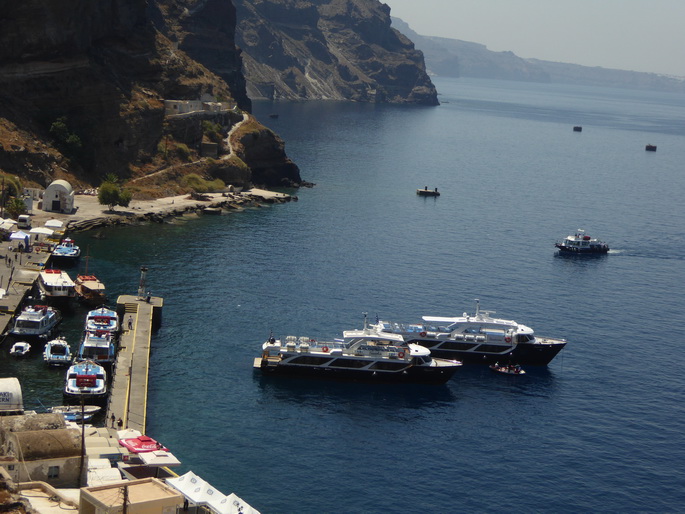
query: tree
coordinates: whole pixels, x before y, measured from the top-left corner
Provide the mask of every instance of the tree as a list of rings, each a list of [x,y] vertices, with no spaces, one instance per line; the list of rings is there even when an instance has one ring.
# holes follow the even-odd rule
[[[21,214],[25,214],[27,211],[26,205],[22,199],[16,197],[12,197],[7,203],[5,207],[5,211],[13,218],[17,217]]]
[[[130,193],[126,191],[128,198],[124,198],[125,204],[122,201],[122,192],[120,188],[117,184],[110,182],[104,182],[99,186],[98,196],[98,200],[101,205],[107,205],[110,211],[114,211],[114,206],[119,205],[126,207],[130,202]]]

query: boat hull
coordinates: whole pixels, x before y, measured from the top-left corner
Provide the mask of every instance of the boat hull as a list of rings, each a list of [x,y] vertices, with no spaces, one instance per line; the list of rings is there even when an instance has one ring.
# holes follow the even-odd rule
[[[433,339],[419,339],[410,339],[408,343],[417,344],[429,349],[433,357],[462,361],[466,364],[493,364],[506,358],[520,365],[535,366],[545,366],[567,345],[566,341],[557,340],[547,343],[519,343],[511,347],[488,345],[489,351],[478,350],[479,345],[468,345],[474,347],[467,349],[445,348],[446,344],[455,343],[451,341],[445,341]]]
[[[266,376],[288,376],[365,382],[394,383],[445,384],[454,374],[461,365],[435,367],[423,366],[408,366],[403,369],[394,371],[374,370],[363,370],[318,366],[291,365],[282,363],[276,364],[269,364],[268,360],[263,358],[255,358],[254,368]]]
[[[555,245],[561,254],[577,255],[599,255],[606,254],[610,251],[608,247],[597,247],[579,248],[569,247],[562,245],[559,244]]]

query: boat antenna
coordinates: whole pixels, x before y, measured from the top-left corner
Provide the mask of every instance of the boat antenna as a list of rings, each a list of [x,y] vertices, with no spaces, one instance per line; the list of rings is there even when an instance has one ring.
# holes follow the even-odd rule
[[[479,315],[480,309],[480,301],[479,299],[475,299],[476,305],[476,311],[475,316],[477,317]]]
[[[363,312],[364,322],[363,329],[366,331],[368,327],[368,321],[367,317],[368,313],[367,312]]]

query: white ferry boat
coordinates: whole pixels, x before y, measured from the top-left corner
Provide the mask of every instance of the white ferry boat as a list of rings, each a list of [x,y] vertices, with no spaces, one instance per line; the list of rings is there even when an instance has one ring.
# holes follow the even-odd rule
[[[111,333],[102,330],[96,331],[85,331],[83,339],[79,346],[76,358],[77,361],[84,360],[90,360],[96,362],[97,364],[109,366],[113,365],[116,359],[116,347]]]
[[[62,319],[61,314],[57,309],[46,305],[31,305],[25,307],[16,318],[10,332],[13,335],[25,338],[48,338],[53,331]]]
[[[605,254],[609,252],[609,248],[608,244],[590,236],[586,234],[584,230],[580,229],[574,234],[567,236],[563,241],[555,243],[555,247],[563,254],[584,255],[590,255]]]
[[[114,336],[118,333],[120,326],[119,317],[116,311],[102,306],[102,307],[89,311],[86,316],[85,327],[85,331],[104,331],[108,332]]]
[[[432,355],[449,359],[459,359],[466,363],[491,364],[507,360],[523,365],[545,366],[568,344],[566,340],[536,336],[531,328],[514,321],[491,317],[494,312],[481,310],[477,299],[476,312],[473,316],[465,313],[460,317],[447,317],[423,316],[423,323],[407,324],[379,320],[374,326],[381,335],[391,334],[400,335],[409,343],[420,345],[430,350]]]
[[[380,334],[368,327],[365,322],[365,329],[344,331],[342,340],[326,341],[319,341],[305,337],[287,336],[284,342],[271,337],[262,346],[262,356],[255,359],[253,366],[264,374],[311,376],[315,377],[385,382],[430,383],[441,384],[450,379],[462,363],[458,361],[432,358],[430,352],[419,345],[406,343],[402,337],[394,334]]]
[[[64,396],[69,399],[74,399],[79,401],[88,399],[93,400],[100,400],[105,399],[108,392],[107,385],[107,377],[105,369],[93,361],[82,361],[72,365],[68,370],[66,376],[64,392]]]
[[[66,272],[58,269],[47,269],[40,272],[38,281],[38,285],[41,296],[47,300],[59,301],[75,298],[76,295],[73,281]]]

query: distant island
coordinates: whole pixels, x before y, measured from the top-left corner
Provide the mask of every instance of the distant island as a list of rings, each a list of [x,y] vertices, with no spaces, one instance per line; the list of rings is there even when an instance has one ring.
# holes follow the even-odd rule
[[[571,84],[681,93],[685,92],[685,78],[660,74],[604,68],[526,58],[522,58],[509,51],[499,52],[489,51],[485,45],[478,43],[446,38],[420,35],[413,31],[408,24],[399,18],[391,17],[393,27],[413,41],[417,49],[423,52],[427,70],[432,75],[448,77],[468,77],[533,82]]]

